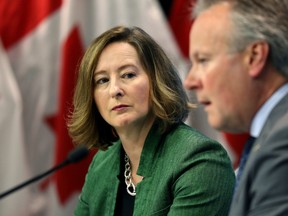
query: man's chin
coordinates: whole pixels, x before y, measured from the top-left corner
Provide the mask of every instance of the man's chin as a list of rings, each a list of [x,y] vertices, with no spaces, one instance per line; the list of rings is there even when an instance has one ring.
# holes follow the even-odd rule
[[[222,125],[219,120],[209,116],[208,114],[208,124],[214,129],[220,131],[223,129]]]

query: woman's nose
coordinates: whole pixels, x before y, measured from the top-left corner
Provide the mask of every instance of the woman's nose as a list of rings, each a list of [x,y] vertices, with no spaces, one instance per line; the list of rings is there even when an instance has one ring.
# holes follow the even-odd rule
[[[123,96],[124,92],[119,82],[115,80],[116,81],[111,81],[110,92],[111,97],[116,98]]]

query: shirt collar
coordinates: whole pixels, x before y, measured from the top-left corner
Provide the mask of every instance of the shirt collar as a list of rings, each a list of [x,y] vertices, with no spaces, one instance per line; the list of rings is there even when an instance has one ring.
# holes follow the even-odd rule
[[[275,92],[273,94],[262,106],[258,111],[254,117],[252,121],[250,132],[250,133],[252,136],[257,138],[259,135],[269,115],[273,109],[278,103],[288,92],[288,83],[286,83]]]

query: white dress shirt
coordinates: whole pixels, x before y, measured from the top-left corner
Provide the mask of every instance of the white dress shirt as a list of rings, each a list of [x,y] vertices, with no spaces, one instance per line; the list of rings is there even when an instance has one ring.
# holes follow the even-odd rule
[[[262,130],[263,127],[269,115],[273,109],[288,92],[288,83],[287,83],[282,86],[275,92],[273,94],[263,105],[258,111],[254,117],[251,124],[250,133],[253,137],[257,138]]]

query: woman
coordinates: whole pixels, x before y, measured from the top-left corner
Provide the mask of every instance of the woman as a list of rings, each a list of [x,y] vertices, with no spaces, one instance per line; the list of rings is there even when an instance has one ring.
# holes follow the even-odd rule
[[[227,215],[232,195],[234,184],[234,175],[230,160],[222,146],[216,142],[206,137],[183,123],[187,116],[189,110],[193,106],[189,103],[176,69],[160,47],[150,36],[141,29],[136,27],[130,28],[120,26],[112,28],[98,37],[87,50],[81,62],[77,84],[74,97],[74,109],[68,125],[69,131],[75,143],[84,144],[91,148],[99,149],[90,166],[78,204],[75,210],[75,215],[178,215]]]

